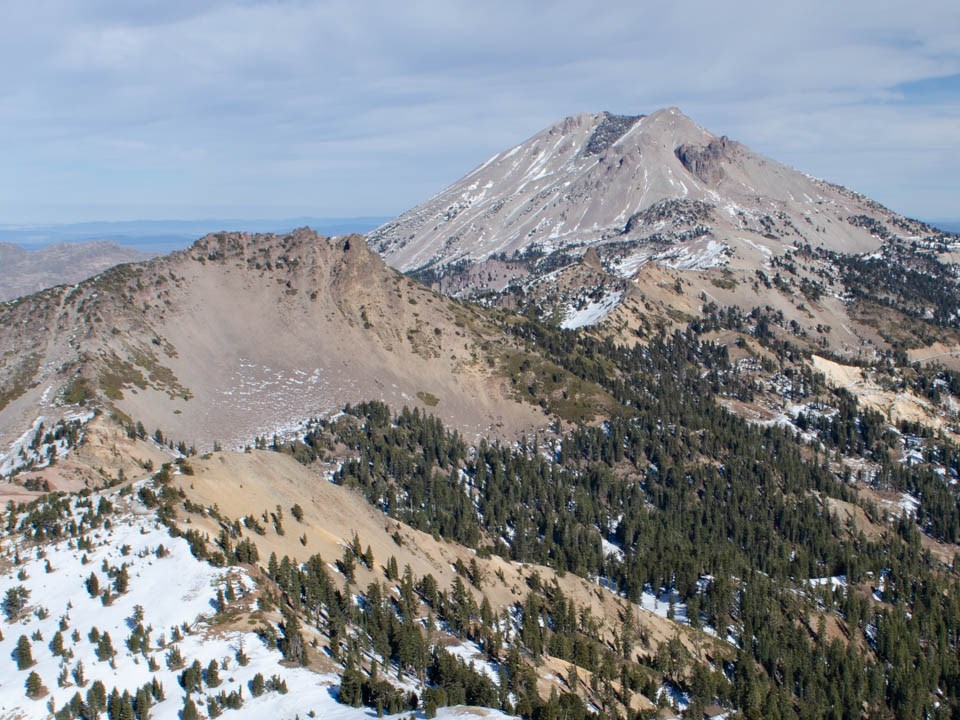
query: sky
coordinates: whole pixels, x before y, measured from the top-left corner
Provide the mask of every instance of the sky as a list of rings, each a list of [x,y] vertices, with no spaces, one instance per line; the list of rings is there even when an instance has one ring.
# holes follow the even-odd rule
[[[420,0],[407,2],[152,0],[0,0],[0,224],[218,217],[393,216],[423,201],[495,153],[512,146],[568,115],[604,110],[636,115],[676,105],[701,125],[805,172],[849,186],[907,215],[927,219],[960,219],[960,3],[950,0],[854,0],[794,3],[678,0],[674,3]]]

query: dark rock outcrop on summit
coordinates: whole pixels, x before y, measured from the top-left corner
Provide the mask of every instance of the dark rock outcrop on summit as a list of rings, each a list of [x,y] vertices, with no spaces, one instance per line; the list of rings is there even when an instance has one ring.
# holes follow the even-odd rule
[[[690,145],[686,144],[678,146],[675,150],[675,155],[687,170],[709,185],[716,185],[724,178],[724,163],[732,159],[737,143],[729,140],[725,135],[712,141],[705,146]]]

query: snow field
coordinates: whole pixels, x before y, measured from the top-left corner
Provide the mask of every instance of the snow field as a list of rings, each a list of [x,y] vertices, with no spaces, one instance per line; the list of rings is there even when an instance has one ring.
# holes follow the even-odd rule
[[[205,670],[212,659],[219,663],[221,684],[192,695],[202,716],[209,716],[205,696],[240,691],[244,704],[239,709],[223,709],[223,719],[242,719],[311,717],[347,720],[376,717],[376,711],[337,703],[339,676],[280,665],[281,652],[267,647],[254,632],[219,631],[210,623],[216,611],[217,589],[225,589],[228,577],[240,601],[255,587],[251,578],[238,567],[219,569],[194,558],[184,537],[174,538],[138,500],[113,492],[106,495],[119,511],[109,516],[109,524],[87,533],[94,547],[78,551],[75,540],[37,545],[23,542],[19,534],[2,537],[0,545],[0,597],[21,584],[31,592],[26,609],[17,622],[0,622],[0,718],[49,718],[50,708],[61,709],[78,691],[83,698],[93,682],[102,681],[109,695],[113,688],[133,694],[155,677],[163,687],[164,699],[149,708],[152,720],[179,720],[185,694],[178,681],[183,668],[168,669],[167,654],[176,645],[187,667],[197,659]],[[86,590],[86,580],[95,572],[101,591],[112,583],[102,566],[105,561],[110,568],[127,564],[129,589],[106,606]],[[135,626],[134,615],[139,605],[152,648],[146,653],[159,667],[151,672],[145,655],[129,651],[126,642]],[[492,709],[455,707],[438,709],[438,719],[473,718],[505,720],[509,717]],[[477,647],[468,642],[448,649],[494,678],[498,670],[484,661]],[[253,698],[249,686],[258,672],[267,680],[276,675],[285,681],[288,693],[268,692]],[[109,634],[116,654],[112,663],[97,658],[97,645],[88,638],[92,627]],[[18,671],[14,652],[21,635],[29,637],[34,666]],[[25,696],[25,682],[31,671],[39,674],[48,693],[35,700]],[[63,619],[67,624],[62,636],[66,659],[53,654],[50,644]],[[77,687],[74,675],[78,662],[83,664],[84,686]],[[78,507],[76,498],[71,504],[75,520],[90,508]],[[60,687],[57,680],[64,668],[68,672],[67,687]],[[422,712],[403,712],[390,718],[422,717]],[[241,666],[236,657],[241,648],[249,662]],[[156,554],[160,544],[167,551],[162,558]],[[17,552],[21,558],[19,566],[11,561]],[[94,512],[100,496],[92,495]],[[173,642],[175,631],[182,639]]]

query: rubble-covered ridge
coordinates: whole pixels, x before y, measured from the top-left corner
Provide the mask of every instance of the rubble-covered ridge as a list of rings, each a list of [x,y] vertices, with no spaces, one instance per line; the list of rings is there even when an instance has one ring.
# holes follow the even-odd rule
[[[625,135],[629,130],[643,115],[630,116],[626,115],[614,115],[604,111],[603,118],[592,133],[583,150],[584,156],[599,155]]]

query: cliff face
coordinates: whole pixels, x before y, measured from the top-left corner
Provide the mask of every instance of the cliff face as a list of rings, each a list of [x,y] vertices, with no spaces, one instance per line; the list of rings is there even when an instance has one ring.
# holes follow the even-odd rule
[[[738,144],[730,141],[725,135],[715,140],[710,141],[706,146],[688,145],[680,145],[675,150],[675,154],[686,170],[694,175],[707,185],[718,185],[724,176],[724,165],[735,161],[735,154]]]

